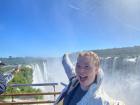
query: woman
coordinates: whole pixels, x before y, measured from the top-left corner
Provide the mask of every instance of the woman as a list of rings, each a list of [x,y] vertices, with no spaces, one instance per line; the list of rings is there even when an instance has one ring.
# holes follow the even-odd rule
[[[55,104],[56,105],[124,105],[122,102],[116,101],[107,96],[103,90],[102,91],[101,85],[103,78],[103,72],[101,68],[100,70],[100,65],[99,58],[96,53],[89,51],[91,52],[83,52],[79,53],[79,55],[77,59],[76,67],[75,68],[76,76],[74,76],[74,71],[73,73],[74,67],[72,67],[69,59],[67,55],[64,56],[62,62],[67,75],[70,81],[69,85],[63,91],[57,100]]]

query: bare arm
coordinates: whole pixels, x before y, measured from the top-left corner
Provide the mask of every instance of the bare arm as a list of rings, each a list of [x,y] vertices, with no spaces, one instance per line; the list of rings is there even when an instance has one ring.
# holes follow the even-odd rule
[[[71,61],[69,57],[69,54],[67,53],[63,55],[62,62],[64,69],[69,80],[71,80],[71,78],[75,76],[75,71],[74,73],[75,69],[75,68]]]

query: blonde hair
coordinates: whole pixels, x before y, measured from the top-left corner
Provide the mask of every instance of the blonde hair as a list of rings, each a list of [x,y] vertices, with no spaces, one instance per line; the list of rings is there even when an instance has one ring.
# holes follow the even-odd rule
[[[84,52],[80,52],[77,59],[80,57],[87,56],[91,57],[95,65],[99,67],[100,61],[99,57],[95,52],[91,51],[88,51]]]

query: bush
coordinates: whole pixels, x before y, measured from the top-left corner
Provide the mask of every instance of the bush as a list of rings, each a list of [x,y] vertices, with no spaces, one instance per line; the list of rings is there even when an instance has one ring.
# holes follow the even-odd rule
[[[14,78],[7,84],[31,84],[32,83],[32,79],[33,75],[32,77],[33,72],[31,68],[23,67],[22,67],[18,73],[14,75]],[[15,93],[13,94],[18,93],[39,93],[42,91],[39,89],[35,89],[30,86],[21,86],[17,87],[7,87],[7,88],[6,94]],[[43,97],[39,96],[35,96],[31,98],[41,99]]]

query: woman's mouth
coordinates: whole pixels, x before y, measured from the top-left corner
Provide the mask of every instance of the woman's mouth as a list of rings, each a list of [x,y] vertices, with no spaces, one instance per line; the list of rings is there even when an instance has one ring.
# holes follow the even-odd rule
[[[81,82],[83,82],[87,80],[88,76],[79,76]]]

